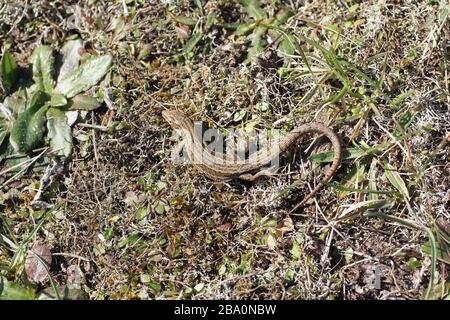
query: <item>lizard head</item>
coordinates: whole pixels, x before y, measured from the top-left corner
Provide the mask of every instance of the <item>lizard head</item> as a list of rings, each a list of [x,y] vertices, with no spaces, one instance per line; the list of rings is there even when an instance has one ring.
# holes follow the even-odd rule
[[[184,129],[189,128],[193,126],[192,122],[185,114],[180,111],[176,110],[164,110],[162,113],[163,118],[168,122],[173,129]]]

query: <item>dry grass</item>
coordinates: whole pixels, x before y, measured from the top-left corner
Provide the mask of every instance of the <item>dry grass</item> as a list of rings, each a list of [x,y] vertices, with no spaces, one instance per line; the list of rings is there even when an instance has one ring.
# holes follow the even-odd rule
[[[297,39],[307,60],[297,51],[290,56],[290,70],[280,77],[283,55],[273,46],[268,46],[265,54],[252,64],[243,64],[249,43],[221,27],[208,28],[188,61],[174,62],[173,56],[179,53],[185,42],[168,12],[197,19],[199,15],[191,1],[174,1],[170,7],[159,1],[130,1],[125,8],[122,1],[39,1],[29,2],[25,11],[13,9],[24,5],[0,4],[0,46],[8,46],[23,66],[36,44],[43,43],[59,48],[68,34],[78,33],[90,49],[114,54],[115,59],[105,107],[89,115],[87,123],[105,126],[117,125],[116,130],[105,132],[76,126],[76,149],[64,175],[43,196],[58,207],[35,237],[53,247],[52,252],[62,254],[51,270],[60,285],[67,281],[66,267],[78,265],[82,272],[82,287],[92,299],[177,298],[216,299],[416,299],[422,297],[429,285],[432,259],[422,246],[428,242],[426,229],[437,232],[436,220],[449,233],[450,178],[448,142],[450,129],[449,59],[450,55],[449,19],[436,19],[443,6],[425,1],[364,1],[356,7],[357,1],[285,1],[296,14],[282,29]],[[170,161],[171,130],[161,117],[161,110],[177,108],[214,126],[242,129],[251,122],[255,129],[263,129],[284,118],[283,130],[316,119],[330,124],[340,134],[345,148],[391,144],[373,153],[364,152],[361,157],[345,159],[332,184],[322,190],[314,202],[295,215],[286,214],[319,179],[322,169],[299,153],[287,160],[278,177],[254,183],[214,183],[201,176],[191,166],[175,165]],[[38,171],[2,187],[0,195],[1,221],[10,226],[10,234],[20,242],[34,226],[35,214],[28,205],[40,176]],[[442,298],[448,291],[448,251],[436,264],[435,281],[429,298]],[[235,1],[210,1],[225,22],[232,23],[249,20]],[[12,280],[22,281],[22,266],[9,270],[12,253],[0,241],[0,272]],[[365,200],[386,199],[384,208],[354,207]],[[270,16],[278,11],[281,1],[261,1]],[[276,196],[298,178],[306,182],[283,197]],[[381,289],[372,286],[374,269],[381,274]],[[393,185],[394,179],[404,181],[408,197]],[[232,120],[236,112],[247,112],[241,121]],[[326,48],[326,53],[313,43],[306,43],[303,36]],[[268,103],[268,111],[261,111],[257,103]],[[395,191],[380,194],[360,189]],[[406,126],[400,126],[408,115],[411,119]],[[408,227],[404,221],[412,222],[416,228]]]

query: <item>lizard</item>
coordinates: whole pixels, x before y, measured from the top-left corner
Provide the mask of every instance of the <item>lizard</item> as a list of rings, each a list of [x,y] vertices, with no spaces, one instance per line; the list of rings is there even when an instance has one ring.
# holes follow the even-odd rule
[[[199,159],[203,160],[193,164],[207,177],[216,181],[225,181],[238,178],[247,181],[253,181],[262,175],[269,175],[264,170],[254,174],[251,173],[259,170],[268,164],[302,136],[308,133],[317,133],[326,136],[330,141],[333,147],[334,155],[331,166],[323,178],[307,196],[290,211],[292,212],[301,207],[310,199],[329,181],[340,166],[342,154],[342,149],[339,138],[334,131],[324,124],[317,122],[313,122],[296,127],[285,135],[280,141],[275,151],[269,154],[264,153],[264,149],[259,151],[246,160],[240,160],[232,161],[223,159],[223,155],[219,156],[204,148],[202,142],[194,133],[194,122],[182,112],[177,110],[163,110],[162,116],[174,130],[181,130],[184,138],[183,140],[189,160]]]

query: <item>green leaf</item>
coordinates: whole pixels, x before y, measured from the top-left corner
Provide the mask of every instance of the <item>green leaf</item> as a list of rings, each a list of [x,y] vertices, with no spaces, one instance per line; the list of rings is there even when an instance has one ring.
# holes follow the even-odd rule
[[[235,113],[233,117],[233,121],[238,122],[242,120],[243,120],[247,113],[247,111],[245,110],[239,110],[239,111]]]
[[[148,283],[146,283],[150,292],[155,295],[159,294],[160,290],[161,292],[161,287],[160,283],[154,280],[152,280]]]
[[[107,241],[113,238],[116,234],[116,230],[114,226],[112,226],[108,228],[103,232],[104,239]]]
[[[244,6],[244,10],[248,15],[256,20],[262,20],[267,19],[267,15],[266,14],[262,9],[260,5],[260,1],[258,0],[241,0],[242,5]]]
[[[195,32],[186,43],[183,49],[184,54],[186,54],[192,51],[200,40],[201,40],[202,36],[202,33],[198,32]]]
[[[174,15],[172,14],[171,16],[174,20],[180,24],[190,26],[195,26],[197,22],[198,21],[196,21],[189,17],[183,16]]]
[[[104,77],[111,67],[112,61],[112,57],[108,55],[93,57],[89,59],[81,65],[67,74],[66,78],[57,84],[56,91],[64,95],[68,98],[71,98],[82,92],[87,90],[99,82]]]
[[[120,248],[125,246],[126,245],[133,246],[137,244],[142,238],[142,236],[137,233],[132,233],[126,238],[118,242],[117,246]]]
[[[203,14],[203,10],[201,1],[199,0],[193,0],[193,2],[200,12],[202,14]]]
[[[0,122],[0,147],[3,143],[3,142],[8,135],[9,133],[9,131],[5,125]]]
[[[285,273],[284,276],[285,281],[290,284],[294,283],[296,274],[292,269],[288,269]]]
[[[260,111],[264,112],[268,110],[269,108],[269,104],[266,102],[258,102],[256,105],[256,109],[257,107]]]
[[[259,26],[257,27],[256,27],[253,33],[253,39],[250,47],[248,51],[247,57],[245,62],[248,63],[252,61],[252,59],[264,51],[264,46],[263,48],[264,40],[264,36],[267,30],[267,28],[265,27]]]
[[[401,138],[404,131],[412,122],[413,118],[413,115],[408,111],[407,111],[400,116],[398,124],[395,129],[393,133],[394,137],[395,137],[398,139],[400,139]]]
[[[148,212],[148,208],[146,205],[141,207],[136,211],[135,217],[136,215],[136,219],[139,224],[145,224],[145,223],[147,219]]]
[[[413,257],[411,257],[407,262],[408,267],[413,271],[414,271],[421,267],[422,265],[421,261],[417,260],[417,258]]]
[[[46,114],[48,106],[43,106],[48,97],[44,92],[38,91],[33,97],[29,108],[18,116],[11,130],[10,138],[10,142],[16,151],[20,152],[27,153],[39,147],[43,142],[46,129],[45,122],[46,124]]]
[[[296,43],[295,39],[292,35],[288,34],[289,35],[285,36],[283,40],[280,44],[279,48],[282,53],[289,55],[293,55],[295,51],[296,47]]]
[[[53,78],[54,68],[54,57],[51,48],[47,46],[38,46],[34,51],[31,57],[30,61],[33,65],[33,79],[37,85],[39,89],[44,91],[50,95],[53,91],[55,83]]]
[[[164,203],[158,200],[156,200],[153,204],[153,210],[158,214],[164,214],[165,210],[165,206]]]
[[[353,248],[349,247],[347,248],[342,252],[344,256],[345,260],[347,264],[350,264],[352,259],[354,255],[354,252]]]
[[[407,187],[404,181],[396,169],[393,168],[389,163],[385,162],[384,164],[385,168],[385,174],[390,183],[404,196],[408,199],[409,199],[409,192]]]
[[[74,288],[67,285],[65,286],[58,286],[56,289],[58,293],[58,297],[55,293],[55,288],[51,287],[46,288],[39,293],[38,300],[61,300],[59,299],[66,300],[88,300],[89,298],[87,294],[81,289]]]
[[[235,31],[234,33],[237,37],[238,36],[244,35],[250,32],[256,27],[256,23],[247,24],[243,23],[244,24],[239,24],[239,25]]]
[[[55,93],[51,96],[50,105],[53,107],[59,107],[64,106],[67,104],[67,100],[64,95]]]
[[[208,29],[217,23],[217,14],[213,12],[212,12],[207,15],[207,20],[205,25],[205,29]]]
[[[394,222],[404,226],[407,227],[417,230],[423,230],[423,227],[410,220],[400,218],[377,211],[371,210],[372,211],[367,211],[364,215],[364,216],[369,217],[373,217],[380,218],[385,220]],[[382,206],[380,209],[384,207],[385,208],[392,207],[396,204],[395,203],[394,201],[390,202],[386,199],[386,206]],[[384,201],[382,200],[377,200],[382,203]]]
[[[4,277],[0,275],[0,300],[32,300],[36,298],[35,292],[34,292],[33,288],[23,287],[13,282],[8,281]]]
[[[0,119],[5,127],[9,127],[12,123],[14,120],[14,116],[11,109],[6,105],[0,102]]]
[[[96,256],[101,256],[105,254],[106,252],[105,246],[101,243],[100,243],[93,245],[93,251]]]
[[[217,25],[219,26],[226,29],[231,30],[236,30],[238,28],[240,24],[238,23],[221,23]]]
[[[199,283],[194,286],[194,291],[198,293],[199,292],[201,292],[204,288],[204,283]]]
[[[411,124],[413,116],[412,116],[411,112],[408,111],[406,112],[400,116],[399,120],[399,124],[402,128],[406,128]]]
[[[8,127],[0,121],[0,161],[1,161],[10,154],[12,150],[11,151],[12,148],[8,142],[8,137],[10,132]]]
[[[53,150],[59,150],[56,154],[65,158],[69,157],[72,151],[72,134],[70,126],[67,123],[65,112],[57,108],[49,108],[47,112],[47,122],[48,136],[50,140],[50,145]]]
[[[49,96],[44,92],[40,90],[38,90],[32,94],[30,99],[27,101],[27,105],[26,110],[34,108],[38,108],[42,106],[49,100]]]
[[[292,256],[293,260],[298,260],[300,258],[301,254],[300,246],[296,240],[294,240],[292,247],[290,251],[290,252]]]
[[[412,61],[416,59],[417,57],[417,51],[414,49],[413,49],[408,52],[406,57],[407,59]]]
[[[19,74],[19,70],[15,61],[13,57],[10,53],[6,51],[2,57],[0,61],[0,80],[6,92],[12,91],[11,90],[18,79]]]
[[[23,97],[15,92],[13,95],[9,96],[4,100],[3,104],[0,103],[0,118],[4,118],[9,120],[10,121],[14,121],[18,114],[22,113],[26,108],[26,98]]]
[[[352,6],[348,8],[349,13],[353,13],[357,12],[358,8],[359,8],[359,4],[356,4],[352,5]]]
[[[96,98],[90,96],[84,95],[78,95],[74,97],[69,101],[69,106],[68,110],[80,110],[91,111],[96,109],[101,106],[101,105]]]
[[[146,274],[141,274],[140,276],[140,280],[143,284],[147,284],[151,282],[151,278],[150,275]]]
[[[65,79],[69,75],[71,71],[78,67],[81,58],[80,51],[83,48],[81,40],[70,40],[63,46],[61,50],[60,59],[61,67],[59,68],[59,72],[57,81],[58,83]]]
[[[415,90],[412,89],[408,91],[401,94],[397,96],[391,100],[391,104],[392,106],[396,106],[400,105],[408,98],[416,94]]]

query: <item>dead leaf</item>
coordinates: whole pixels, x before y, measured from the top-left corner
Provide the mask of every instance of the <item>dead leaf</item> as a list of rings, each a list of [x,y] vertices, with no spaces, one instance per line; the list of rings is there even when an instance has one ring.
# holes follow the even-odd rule
[[[189,38],[190,34],[189,30],[189,26],[185,25],[182,25],[178,27],[175,27],[176,30],[181,39],[183,39],[185,40]]]
[[[215,1],[209,1],[205,4],[204,9],[206,13],[212,13],[216,12],[216,13],[220,11]]]
[[[45,244],[35,243],[28,253],[25,264],[25,271],[29,279],[30,279],[37,283],[44,283],[48,278],[48,273],[46,269],[50,267],[52,259],[52,255],[49,248]]]
[[[157,254],[153,256],[149,259],[151,260],[149,261],[158,262],[162,261],[163,257],[161,254]]]
[[[145,194],[142,194],[138,195],[134,192],[133,191],[129,191],[127,192],[126,192],[124,200],[123,200],[127,205],[131,207],[135,207],[142,203],[146,200],[146,198]]]
[[[225,232],[230,230],[231,226],[231,224],[230,223],[226,223],[224,224],[223,224],[217,227],[216,230],[220,231],[224,231]]]

